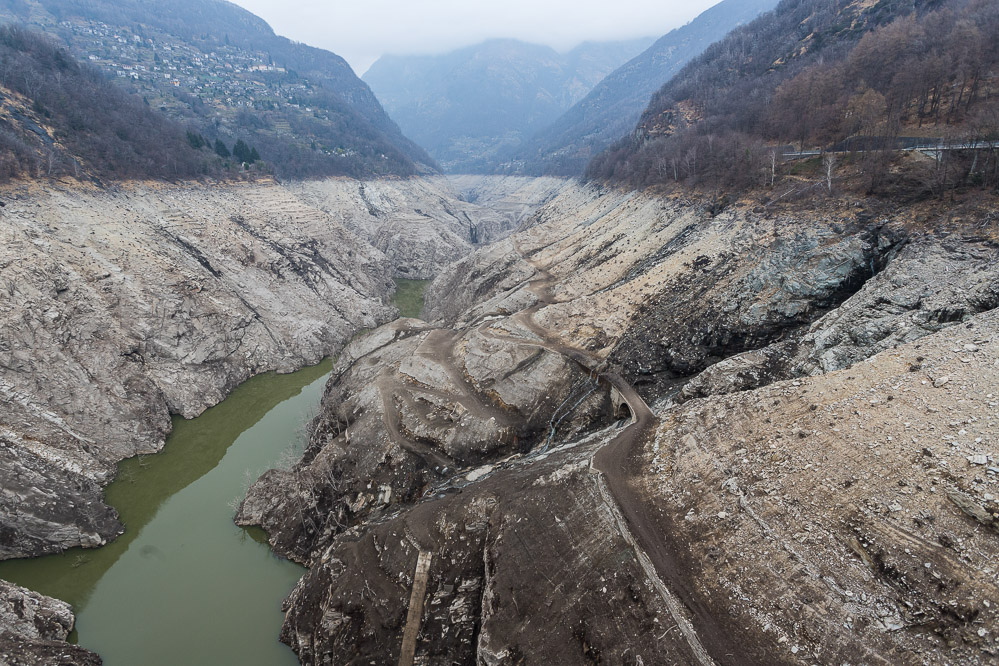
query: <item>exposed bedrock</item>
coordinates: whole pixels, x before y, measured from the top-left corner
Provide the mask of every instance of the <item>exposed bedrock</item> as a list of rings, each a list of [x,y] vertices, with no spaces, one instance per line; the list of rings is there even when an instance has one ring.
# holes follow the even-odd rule
[[[65,641],[74,625],[74,617],[68,604],[30,591],[0,580],[0,664],[12,666],[50,666],[54,664],[65,666],[98,666],[103,662],[97,655]]]
[[[77,188],[15,189],[4,196],[0,286],[5,296],[0,305],[0,393],[6,406],[0,418],[0,453],[9,464],[0,467],[0,558],[39,554],[77,545],[98,546],[121,531],[112,510],[100,503],[100,488],[110,480],[119,459],[159,450],[170,429],[170,413],[192,417],[224,398],[235,385],[264,370],[290,371],[315,362],[337,349],[355,331],[393,316],[384,300],[391,287],[385,258],[366,242],[274,184],[218,186],[130,186],[111,191]]]
[[[100,501],[119,459],[159,451],[171,427],[170,414],[192,417],[223,399],[237,384],[265,370],[291,371],[336,352],[358,331],[391,320],[396,313],[388,303],[394,274],[427,277],[472,249],[469,229],[479,229],[483,239],[505,233],[515,221],[459,199],[443,179],[367,181],[337,180],[282,185],[272,182],[224,184],[129,184],[103,189],[78,185],[10,186],[3,193],[0,251],[0,396],[0,559],[105,543],[122,530],[114,512]]]
[[[792,339],[733,356],[707,369],[684,387],[682,397],[724,393],[752,388],[780,379],[813,375],[848,367],[874,354],[968,320],[976,314],[999,306],[999,267],[995,245],[981,240],[949,240],[923,236],[909,243],[893,256],[883,271],[865,283],[861,289],[838,308],[821,317]]]
[[[427,280],[436,277],[444,267],[466,255],[475,247],[487,244],[509,234],[548,197],[566,184],[563,180],[481,176],[466,176],[458,184],[445,177],[355,182],[346,188],[343,181],[307,181],[286,186],[302,200],[329,214],[335,220],[366,239],[386,256],[396,277]],[[466,191],[477,192],[471,196],[462,196]]]
[[[994,309],[916,341],[886,350],[848,368],[730,395],[691,400],[663,414],[662,424],[644,448],[644,463],[636,481],[651,506],[659,507],[672,522],[670,537],[682,543],[692,586],[713,615],[730,617],[734,626],[759,626],[770,638],[776,652],[802,663],[880,663],[959,664],[993,663],[999,655],[999,590],[995,555],[999,546],[999,450],[996,435],[999,382],[999,317]]]
[[[625,664],[695,663],[668,606],[620,530],[616,510],[599,475],[590,470],[590,457],[608,435],[601,433],[575,445],[532,458],[502,463],[462,490],[439,495],[365,529],[344,533],[323,549],[288,600],[289,611],[282,635],[305,664],[346,663],[367,656],[391,664],[398,659],[418,552],[432,553],[418,653],[426,664],[608,663]]]
[[[310,444],[301,462],[289,470],[270,470],[250,490],[237,517],[237,523],[263,525],[277,551],[307,564],[316,548],[344,529],[407,504],[413,504],[440,485],[453,483],[454,473],[544,447],[552,436],[564,437],[587,429],[611,416],[610,389],[580,363],[546,347],[548,343],[515,321],[489,322],[464,331],[436,328],[419,321],[403,319],[377,329],[348,346],[335,366],[319,416],[311,425]]]
[[[352,342],[337,364],[302,460],[288,470],[267,472],[250,490],[237,520],[265,526],[276,549],[311,566],[289,599],[282,637],[306,664],[394,662],[407,644],[421,664],[597,663],[650,664],[975,663],[996,657],[995,526],[999,483],[994,426],[999,382],[996,372],[996,245],[973,209],[947,230],[913,219],[912,212],[873,214],[856,203],[771,212],[751,206],[569,186],[561,189],[514,234],[451,265],[428,289],[427,322],[402,319]],[[418,608],[405,644],[414,588]]]
[[[660,393],[670,381],[691,376],[722,359],[791,336],[850,297],[883,268],[901,240],[901,233],[875,228],[818,228],[809,233],[789,233],[770,238],[749,236],[759,229],[751,229],[728,240],[729,247],[715,256],[701,255],[676,275],[669,287],[659,292],[642,307],[610,358],[639,384],[659,384],[651,393]]]

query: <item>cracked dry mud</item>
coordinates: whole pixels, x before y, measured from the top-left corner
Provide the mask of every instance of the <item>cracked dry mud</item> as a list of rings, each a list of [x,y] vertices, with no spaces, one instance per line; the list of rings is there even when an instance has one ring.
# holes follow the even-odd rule
[[[996,429],[999,388],[994,340],[999,283],[995,242],[972,207],[944,222],[904,211],[873,214],[858,204],[768,213],[737,204],[719,214],[709,202],[567,187],[541,207],[521,232],[454,263],[428,289],[427,321],[397,321],[349,345],[336,367],[303,460],[289,471],[270,471],[251,488],[238,520],[265,525],[276,549],[311,567],[289,598],[282,637],[306,664],[392,662],[398,658],[418,553],[432,553],[415,663],[762,663],[979,663],[996,658]]]

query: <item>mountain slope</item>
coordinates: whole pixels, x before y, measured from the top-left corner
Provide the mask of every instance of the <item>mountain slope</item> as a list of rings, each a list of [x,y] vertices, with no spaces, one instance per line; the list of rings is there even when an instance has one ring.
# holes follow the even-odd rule
[[[0,179],[73,176],[77,178],[94,177],[104,179],[163,179],[192,178],[204,175],[221,176],[226,170],[221,160],[211,152],[195,150],[186,139],[182,128],[109,82],[95,68],[77,63],[68,52],[38,33],[9,26],[0,26],[0,143]]]
[[[77,57],[90,60],[155,106],[189,125],[212,141],[218,138],[228,145],[240,139],[259,148],[261,157],[274,165],[279,175],[293,177],[336,175],[368,176],[383,174],[407,175],[434,167],[431,159],[401,133],[367,87],[338,55],[278,37],[262,19],[223,0],[136,1],[110,2],[103,0],[3,0],[0,4],[0,20],[20,22],[60,37]]]
[[[785,0],[775,12],[735,31],[691,63],[654,96],[633,134],[594,160],[587,169],[590,177],[643,186],[679,183],[737,190],[764,185],[772,187],[783,177],[813,187],[822,180],[830,193],[837,176],[836,161],[851,166],[856,185],[870,192],[904,191],[912,196],[964,185],[996,183],[997,152],[994,138],[999,130],[999,104],[996,97],[999,48],[991,36],[999,29],[999,6],[986,0],[881,0],[877,2],[805,0]],[[820,180],[817,159],[798,167],[781,159],[788,143],[799,149],[833,153]],[[923,140],[934,146],[950,140],[951,148],[933,155],[910,154],[906,160],[897,159],[896,149]]]
[[[736,27],[775,7],[778,0],[723,0],[684,26],[668,33],[643,52],[607,76],[582,99],[518,150],[507,169],[533,174],[576,175],[582,173],[591,158],[619,138],[633,129],[653,93],[694,57]]]
[[[572,184],[550,198],[523,230],[450,266],[429,288],[425,320],[401,319],[357,339],[339,356],[302,460],[291,469],[267,471],[250,489],[236,520],[265,527],[276,551],[311,566],[288,599],[282,636],[305,665],[395,661],[415,628],[417,659],[424,663],[663,664],[993,664],[999,613],[994,561],[999,484],[994,430],[999,382],[999,265],[995,261],[994,199],[971,206],[940,202],[920,210],[851,196],[817,210],[789,203],[765,212],[746,200],[714,215],[712,196],[667,196]],[[427,599],[423,616],[403,620],[414,588]],[[425,582],[414,583],[416,562],[429,562]],[[942,213],[954,216],[945,229],[937,225]]]
[[[605,75],[647,45],[648,40],[582,44],[563,56],[549,47],[510,40],[491,40],[484,43],[437,56],[383,56],[363,77],[403,130],[451,172],[476,171],[490,168],[500,151],[516,148],[523,139],[543,127],[581,97]]]

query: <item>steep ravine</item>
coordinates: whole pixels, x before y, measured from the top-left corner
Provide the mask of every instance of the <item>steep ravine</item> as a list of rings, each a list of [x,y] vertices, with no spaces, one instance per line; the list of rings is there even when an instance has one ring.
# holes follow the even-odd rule
[[[287,373],[338,351],[356,331],[392,319],[396,312],[387,303],[395,273],[429,276],[473,247],[473,232],[489,238],[504,234],[512,224],[510,218],[459,200],[445,181],[408,181],[208,184],[124,184],[108,188],[53,183],[10,186],[2,193],[3,243],[0,252],[0,391],[5,405],[0,423],[0,558],[31,556],[77,546],[96,547],[122,532],[114,510],[104,504],[101,496],[120,459],[159,450],[170,428],[170,414],[192,417],[220,401],[241,381],[269,369]],[[421,237],[421,243],[403,243],[379,249],[379,237]]]
[[[307,665],[395,659],[412,649],[419,663],[840,663],[844,662],[975,663],[995,656],[994,537],[995,497],[999,492],[990,399],[999,394],[993,310],[999,301],[996,232],[974,206],[942,215],[932,207],[896,210],[835,201],[768,211],[749,202],[719,210],[713,201],[573,187],[561,189],[514,235],[453,263],[429,288],[426,321],[400,319],[349,344],[334,370],[304,458],[290,472],[267,472],[251,489],[236,520],[265,527],[276,550],[311,567],[290,597],[283,637]],[[427,567],[423,608],[406,627],[418,556]],[[919,571],[896,558],[915,544],[928,564]],[[899,424],[885,406],[895,400],[912,407]],[[976,383],[953,394],[949,387],[957,370]],[[828,486],[830,495],[820,504],[809,498],[809,488]],[[877,450],[879,468],[858,452]]]

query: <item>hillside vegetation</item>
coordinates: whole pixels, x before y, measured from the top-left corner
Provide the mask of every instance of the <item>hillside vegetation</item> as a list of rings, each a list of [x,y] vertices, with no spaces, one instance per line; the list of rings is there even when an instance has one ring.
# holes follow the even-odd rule
[[[647,49],[608,75],[571,108],[518,149],[512,158],[502,166],[502,170],[539,175],[579,176],[592,158],[635,127],[648,103],[651,96],[687,63],[734,28],[775,7],[778,0],[722,0],[689,23],[666,34]]]
[[[638,187],[674,183],[731,189],[768,186],[810,166],[783,161],[784,154],[805,148],[827,153],[819,170],[830,191],[840,164],[851,164],[859,186],[876,193],[903,187],[909,191],[938,193],[963,185],[999,185],[996,147],[999,136],[999,102],[995,95],[995,68],[999,61],[999,4],[986,0],[883,0],[874,4],[849,0],[784,0],[775,12],[735,31],[690,64],[654,96],[634,133],[594,160],[586,170],[589,177]],[[899,147],[940,141],[971,150],[947,150],[898,160]]]
[[[111,83],[96,69],[81,65],[64,49],[58,47],[39,34],[8,26],[0,26],[0,96],[3,106],[0,116],[0,178],[29,177],[89,176],[117,179],[162,178],[171,179],[223,174],[226,168],[222,160],[209,151],[193,149],[180,126],[152,110],[138,98],[129,95]]]
[[[110,2],[103,0],[0,0],[0,20],[19,23],[50,34],[66,43],[77,58],[92,61],[125,88],[145,98],[152,106],[214,143],[217,139],[230,146],[240,140],[257,148],[262,159],[281,177],[409,175],[435,168],[427,153],[405,138],[371,92],[340,56],[277,36],[263,20],[229,2],[218,0],[168,0]]]

